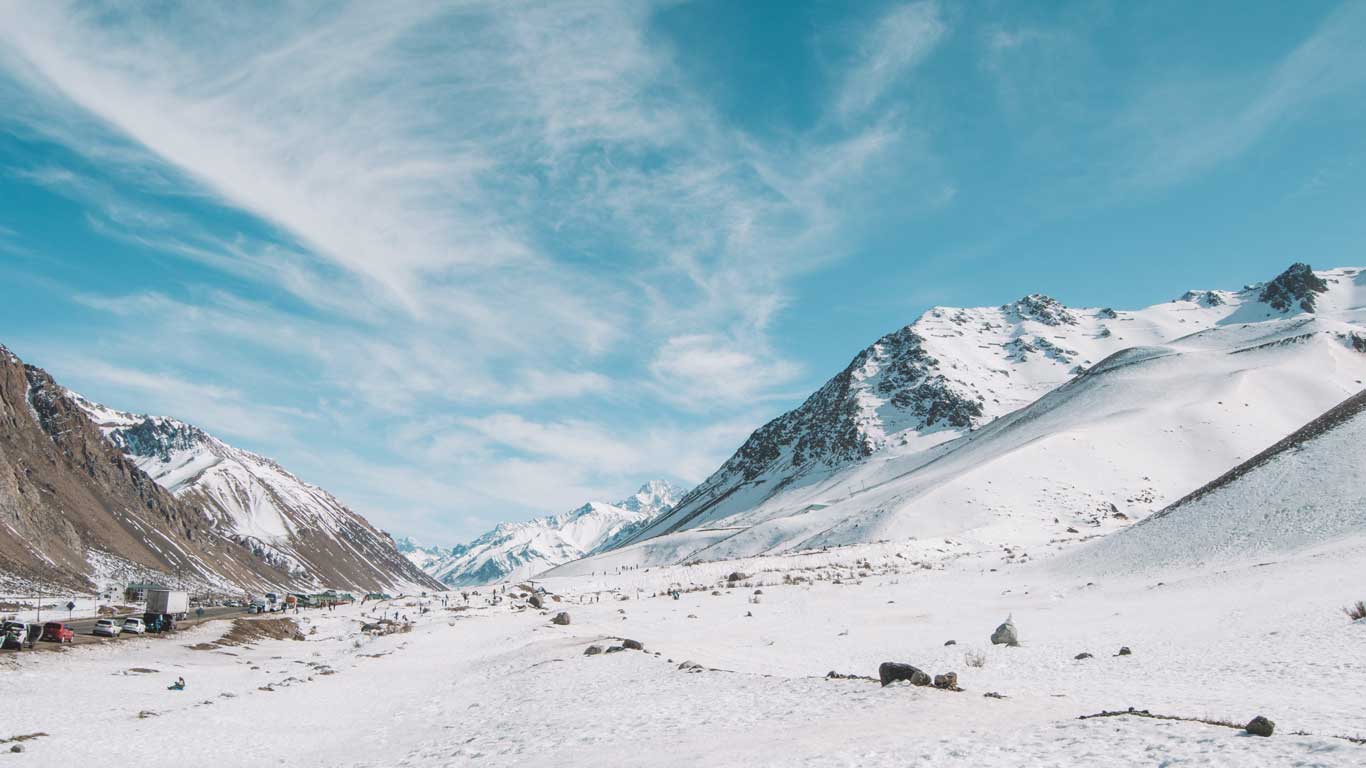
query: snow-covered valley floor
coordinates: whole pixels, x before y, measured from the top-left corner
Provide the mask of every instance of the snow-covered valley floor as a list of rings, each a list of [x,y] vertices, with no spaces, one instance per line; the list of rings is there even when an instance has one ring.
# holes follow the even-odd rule
[[[375,605],[300,614],[307,641],[269,640],[212,650],[192,650],[229,629],[225,621],[194,628],[171,640],[137,639],[65,651],[0,655],[0,739],[41,732],[14,755],[0,743],[0,765],[81,764],[131,758],[141,765],[290,766],[734,765],[738,766],[1075,765],[1366,765],[1366,747],[1335,736],[1366,737],[1366,623],[1349,621],[1341,608],[1366,596],[1366,539],[1324,549],[1181,572],[1089,579],[1058,559],[1010,565],[1000,551],[954,556],[926,570],[892,544],[843,549],[808,558],[788,557],[551,580],[543,585],[561,598],[542,613],[509,599],[461,612],[434,609],[408,633],[361,637],[358,618]],[[827,671],[875,677],[882,661],[909,662],[933,674],[955,670],[962,692],[825,677]],[[1124,716],[1079,720],[1077,716],[1131,707],[1169,715],[1245,722],[1260,713],[1277,723],[1270,739],[1215,725]],[[1022,647],[990,646],[989,635],[1010,614],[1020,630]],[[584,656],[588,645],[612,646],[620,638],[638,639],[647,650]],[[659,595],[673,583],[709,585],[675,600]],[[744,569],[749,578],[711,592],[729,570]],[[569,627],[548,622],[561,609],[573,617]],[[395,600],[384,608],[414,615],[417,609]],[[686,660],[711,668],[700,673],[679,670]],[[179,675],[189,684],[181,693],[165,689]],[[818,581],[785,585],[785,576]]]

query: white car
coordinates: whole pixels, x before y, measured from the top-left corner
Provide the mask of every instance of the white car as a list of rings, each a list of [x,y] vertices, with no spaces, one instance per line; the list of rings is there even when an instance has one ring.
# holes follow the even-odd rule
[[[143,619],[135,617],[127,617],[122,624],[121,631],[124,632],[141,635],[146,633],[146,627]]]
[[[111,619],[98,619],[93,629],[92,634],[99,636],[112,637],[116,637],[120,635],[123,630],[122,626]]]

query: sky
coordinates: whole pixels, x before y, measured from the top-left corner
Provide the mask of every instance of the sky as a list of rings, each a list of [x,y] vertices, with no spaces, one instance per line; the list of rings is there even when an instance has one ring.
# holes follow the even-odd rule
[[[279,462],[393,533],[440,545],[467,540],[495,524],[623,497],[654,477],[686,486],[706,478],[756,427],[797,404],[869,344],[935,305],[989,306],[1041,291],[1075,306],[1145,307],[1195,288],[1233,288],[1272,277],[1295,260],[1323,267],[1366,264],[1366,2],[831,2],[698,0],[210,3],[0,3],[0,342],[78,392],[116,408],[178,417]]]

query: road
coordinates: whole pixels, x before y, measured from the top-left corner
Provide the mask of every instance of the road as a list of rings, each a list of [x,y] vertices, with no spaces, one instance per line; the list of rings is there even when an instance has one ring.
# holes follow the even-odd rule
[[[74,644],[85,644],[108,641],[116,638],[95,637],[92,632],[97,619],[92,617],[67,620],[63,615],[64,611],[54,611],[50,613],[44,612],[43,621],[62,621],[76,633]],[[246,615],[247,609],[239,607],[205,607],[202,618],[196,616],[193,608],[185,620],[177,622],[177,627],[182,628],[195,625],[203,621]],[[142,616],[138,612],[102,618],[112,618],[119,622],[127,616]],[[39,642],[36,647],[38,649],[59,647],[57,643]]]

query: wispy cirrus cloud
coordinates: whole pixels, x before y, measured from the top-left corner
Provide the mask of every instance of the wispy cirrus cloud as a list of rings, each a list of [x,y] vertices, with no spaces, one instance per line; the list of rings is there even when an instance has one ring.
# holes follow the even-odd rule
[[[1132,165],[1127,169],[1129,182],[1147,189],[1185,181],[1245,153],[1281,125],[1299,118],[1308,104],[1352,92],[1366,83],[1366,48],[1360,44],[1366,32],[1366,4],[1348,1],[1328,15],[1311,36],[1283,56],[1269,71],[1231,74],[1218,78],[1183,78],[1156,84],[1141,94],[1119,118],[1116,128],[1133,142]]]
[[[430,451],[389,450],[433,474],[448,471],[475,490],[460,503],[483,504],[500,496],[487,477],[530,489],[542,509],[579,502],[578,494],[648,472],[695,480],[714,467],[765,411],[755,407],[791,386],[801,369],[775,352],[768,338],[793,278],[846,256],[855,202],[876,197],[866,181],[889,153],[922,154],[905,123],[882,116],[889,89],[930,53],[948,28],[931,2],[895,7],[864,32],[829,109],[841,119],[810,133],[756,136],[729,124],[681,73],[672,50],[650,34],[653,2],[303,3],[275,8],[0,1],[0,89],[19,106],[0,121],[70,150],[142,194],[130,196],[92,174],[54,164],[10,170],[86,205],[91,227],[101,236],[200,266],[254,287],[188,285],[129,293],[81,292],[80,306],[122,320],[123,327],[101,329],[107,353],[175,372],[164,384],[190,393],[203,382],[233,379],[349,429],[389,433],[414,420],[434,420],[440,429],[419,439]],[[651,431],[605,407],[620,400],[686,411],[675,426]],[[591,421],[546,414],[587,401],[598,404]],[[239,226],[228,217],[187,214],[190,209],[245,212],[257,226]],[[163,388],[155,402],[177,405],[212,401],[206,389],[195,402]],[[321,460],[322,481],[352,483]],[[448,482],[419,486],[451,498]],[[584,450],[549,452],[556,439]],[[496,439],[491,423],[521,442]],[[312,460],[297,444],[282,449]]]
[[[874,106],[897,81],[931,52],[948,32],[938,4],[932,0],[895,5],[864,33],[858,46],[856,58],[843,80],[836,103],[837,111],[846,118],[865,111]]]

